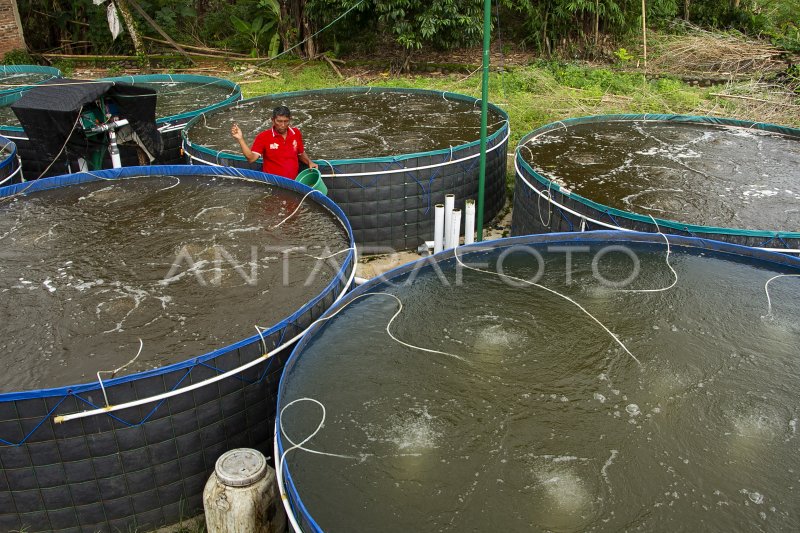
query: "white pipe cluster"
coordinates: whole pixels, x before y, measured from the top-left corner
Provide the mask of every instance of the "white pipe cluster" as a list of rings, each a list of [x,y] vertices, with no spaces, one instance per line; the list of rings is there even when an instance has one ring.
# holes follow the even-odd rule
[[[455,207],[455,194],[446,194],[444,204],[436,204],[434,214],[434,253],[460,246],[462,210]],[[465,201],[464,224],[464,245],[475,242],[475,222],[476,204],[475,200],[469,199]]]

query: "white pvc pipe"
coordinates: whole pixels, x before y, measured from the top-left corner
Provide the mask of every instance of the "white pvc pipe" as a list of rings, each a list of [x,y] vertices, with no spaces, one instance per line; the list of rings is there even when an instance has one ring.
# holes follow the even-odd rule
[[[461,209],[456,208],[452,212],[452,217],[451,236],[450,238],[452,243],[451,247],[455,247],[459,246],[460,241],[460,237],[461,219],[462,218]]]
[[[465,246],[474,242],[475,232],[475,200],[467,199],[465,205],[465,218],[464,241]]]
[[[453,248],[454,244],[451,240],[452,226],[452,215],[455,205],[455,194],[445,194],[444,213],[444,249],[448,249]]]
[[[434,254],[442,251],[444,246],[445,224],[444,222],[445,218],[445,204],[436,204],[435,207],[434,234]]]

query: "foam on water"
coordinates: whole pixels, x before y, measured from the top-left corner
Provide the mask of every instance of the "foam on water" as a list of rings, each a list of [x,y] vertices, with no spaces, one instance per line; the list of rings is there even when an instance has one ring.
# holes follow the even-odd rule
[[[435,448],[439,433],[435,430],[434,423],[427,411],[413,412],[390,418],[386,434],[386,439],[394,444],[399,452],[410,453],[417,453]]]
[[[534,473],[534,484],[532,492],[532,509],[535,513],[535,523],[546,529],[563,530],[579,530],[592,518],[597,509],[597,500],[587,482],[583,479],[572,469],[562,466],[553,466]]]
[[[728,413],[727,416],[731,424],[731,432],[734,437],[743,439],[753,443],[757,441],[769,441],[785,434],[788,422],[778,414],[768,409],[762,408],[744,413],[740,412]]]
[[[520,333],[506,329],[503,324],[494,324],[486,327],[480,330],[477,335],[474,347],[475,351],[501,351],[511,349],[524,343],[526,339],[524,335]]]
[[[224,224],[232,222],[241,222],[244,218],[244,213],[236,212],[231,208],[223,206],[212,206],[204,208],[195,215],[195,219],[216,224]]]

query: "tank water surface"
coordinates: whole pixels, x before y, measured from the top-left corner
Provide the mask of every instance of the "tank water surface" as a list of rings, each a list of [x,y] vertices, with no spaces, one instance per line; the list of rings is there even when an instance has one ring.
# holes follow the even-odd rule
[[[458,262],[448,253],[399,269],[359,289],[342,303],[337,314],[300,343],[286,367],[279,397],[279,450],[292,509],[308,531],[593,531],[794,530],[800,527],[797,478],[800,467],[797,436],[800,322],[800,262],[786,256],[693,239],[670,236],[669,255],[662,235],[607,232],[527,237],[460,249]],[[591,287],[604,288],[599,298]]]

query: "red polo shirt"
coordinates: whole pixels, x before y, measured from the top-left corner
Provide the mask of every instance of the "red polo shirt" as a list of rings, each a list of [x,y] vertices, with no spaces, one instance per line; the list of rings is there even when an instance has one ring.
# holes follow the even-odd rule
[[[303,138],[299,129],[289,127],[285,139],[272,128],[257,135],[251,148],[254,153],[260,154],[263,159],[262,171],[268,173],[294,179],[298,176],[299,166],[298,155],[304,152]]]

